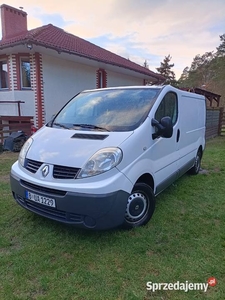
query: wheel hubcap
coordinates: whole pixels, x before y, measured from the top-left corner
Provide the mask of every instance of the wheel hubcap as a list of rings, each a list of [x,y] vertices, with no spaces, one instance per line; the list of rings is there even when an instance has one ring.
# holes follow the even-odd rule
[[[127,221],[132,222],[136,222],[143,218],[144,217],[147,210],[147,200],[146,196],[142,193],[138,192],[135,192],[129,196],[126,210],[125,217]]]

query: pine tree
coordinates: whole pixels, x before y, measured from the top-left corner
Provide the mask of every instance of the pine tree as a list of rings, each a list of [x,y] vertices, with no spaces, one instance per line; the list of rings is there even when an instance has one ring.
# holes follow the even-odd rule
[[[224,34],[220,36],[221,43],[217,48],[217,56],[225,56],[225,34]]]
[[[184,68],[179,80],[179,82],[182,82],[188,79],[189,71],[189,67],[188,66]]]
[[[171,70],[174,66],[174,64],[170,63],[170,62],[172,58],[170,54],[164,58],[163,62],[161,62],[160,67],[156,68],[157,71],[166,78],[166,83],[169,84],[176,86],[177,86],[177,82],[175,76],[175,74],[173,70]]]
[[[214,58],[214,56],[213,52],[206,52],[205,54],[201,55],[197,54],[194,58],[190,68],[188,72],[188,76],[182,82],[180,79],[180,82],[181,86],[185,86],[191,88],[196,87],[205,88],[209,88],[213,79],[215,75],[215,71],[212,67],[212,62]]]
[[[185,68],[183,72],[184,74],[187,70],[187,76],[183,74],[179,80],[179,86],[182,87],[194,88],[196,87],[204,89],[221,95],[221,104],[224,103],[225,105],[225,87],[224,83],[225,73],[225,34],[220,36],[220,44],[217,48],[217,52],[215,53],[211,52],[207,52],[203,55],[199,55],[199,54],[194,57],[193,61],[189,70]]]

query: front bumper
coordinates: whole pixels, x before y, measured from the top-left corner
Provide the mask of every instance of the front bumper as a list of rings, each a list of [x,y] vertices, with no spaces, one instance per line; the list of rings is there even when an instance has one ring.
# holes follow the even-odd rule
[[[120,190],[105,194],[89,194],[46,188],[39,185],[32,184],[27,181],[14,177],[12,173],[10,177],[11,185],[11,189],[14,197],[18,204],[19,204],[24,208],[47,218],[67,224],[75,225],[77,227],[94,229],[98,230],[114,228],[119,226],[123,223],[128,199],[130,193]],[[54,208],[40,204],[30,200],[26,199],[26,190],[42,196],[54,198],[56,203],[56,208]]]

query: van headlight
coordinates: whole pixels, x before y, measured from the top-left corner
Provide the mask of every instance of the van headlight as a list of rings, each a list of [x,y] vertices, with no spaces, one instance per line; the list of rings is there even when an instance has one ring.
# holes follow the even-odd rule
[[[28,151],[33,142],[33,139],[31,138],[29,138],[24,144],[20,152],[18,160],[20,164],[24,167],[25,159]]]
[[[122,158],[122,150],[118,148],[103,148],[95,153],[87,162],[81,170],[78,175],[77,178],[83,178],[97,175],[107,171],[113,168],[119,164],[121,162]]]

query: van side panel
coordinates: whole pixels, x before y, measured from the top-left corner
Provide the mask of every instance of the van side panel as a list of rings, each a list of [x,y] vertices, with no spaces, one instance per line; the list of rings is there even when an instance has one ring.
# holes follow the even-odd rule
[[[184,174],[185,170],[184,166],[187,166],[188,169],[194,165],[194,160],[198,150],[201,145],[204,150],[205,144],[205,120],[206,114],[205,101],[204,97],[193,94],[188,95],[186,94],[182,94],[179,100],[179,118],[180,138],[178,146],[180,159],[179,160],[179,168]]]
[[[188,171],[194,164],[197,151],[201,145],[204,150],[205,142],[205,100],[203,96],[190,93],[168,87],[162,91],[151,110],[149,116],[146,120],[140,127],[136,129],[134,133],[119,146],[123,149],[124,155],[123,160],[117,167],[134,185],[138,178],[144,174],[150,174],[154,181],[154,193],[157,194],[161,192],[181,175]],[[155,131],[154,127],[150,124],[160,103],[164,96],[169,91],[176,92],[178,99],[178,118],[173,128],[173,134],[171,138],[165,138],[159,137],[153,140],[152,135]]]

